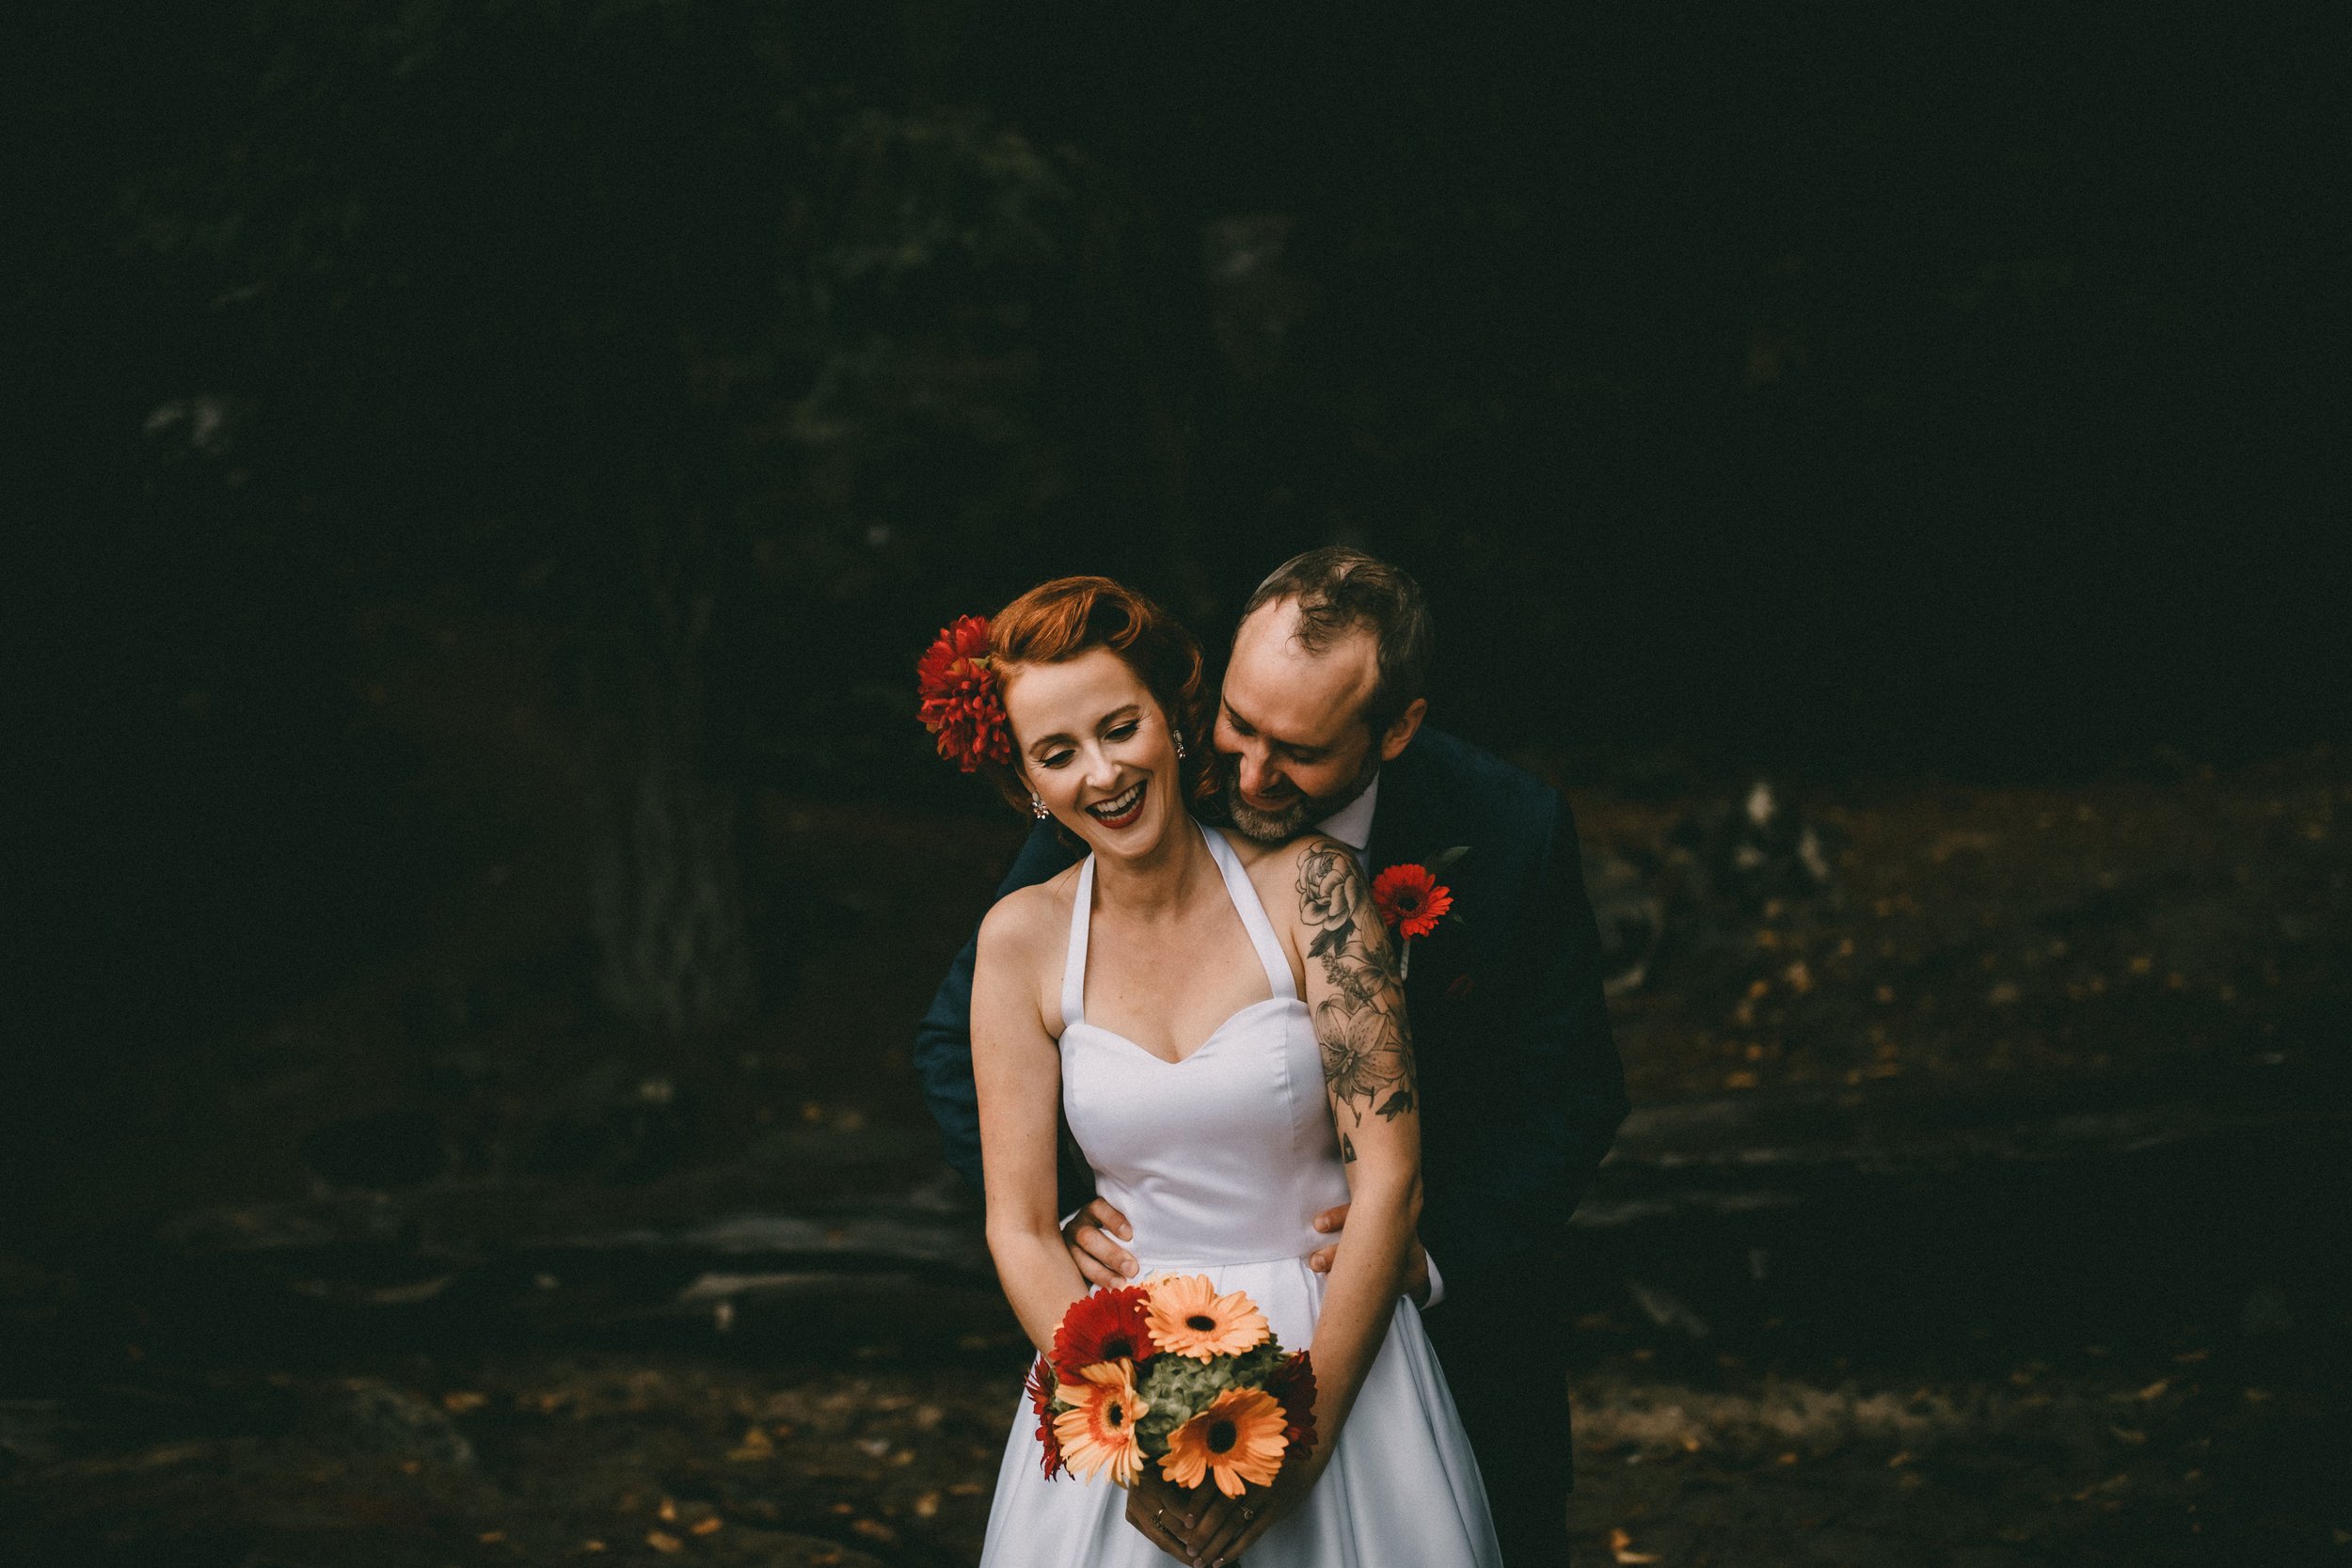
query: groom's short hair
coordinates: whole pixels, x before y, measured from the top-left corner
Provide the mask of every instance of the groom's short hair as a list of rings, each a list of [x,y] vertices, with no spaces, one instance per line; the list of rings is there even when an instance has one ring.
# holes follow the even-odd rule
[[[1260,584],[1243,609],[1241,620],[1268,603],[1295,598],[1300,610],[1295,638],[1310,653],[1321,653],[1344,633],[1359,626],[1374,635],[1377,656],[1377,683],[1363,705],[1363,717],[1375,736],[1382,736],[1422,692],[1435,632],[1420,587],[1406,572],[1370,555],[1343,546],[1329,546],[1305,552],[1281,564]]]

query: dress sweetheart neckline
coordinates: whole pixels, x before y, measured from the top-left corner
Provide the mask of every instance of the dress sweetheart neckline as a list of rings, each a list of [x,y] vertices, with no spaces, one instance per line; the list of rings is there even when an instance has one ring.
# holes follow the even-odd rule
[[[1241,1006],[1230,1015],[1207,1035],[1200,1043],[1181,1056],[1172,1058],[1161,1055],[1122,1034],[1083,1018],[1064,1029],[1064,1040],[1076,1029],[1090,1029],[1128,1047],[1152,1061],[1164,1067],[1180,1068],[1200,1055],[1246,1014],[1272,1004],[1295,1002],[1295,998],[1269,996]]]

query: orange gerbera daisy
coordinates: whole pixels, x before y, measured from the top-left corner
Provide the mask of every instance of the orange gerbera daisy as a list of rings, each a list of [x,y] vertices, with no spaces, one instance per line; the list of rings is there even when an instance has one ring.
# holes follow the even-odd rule
[[[1270,1331],[1265,1316],[1244,1291],[1219,1295],[1207,1275],[1168,1276],[1151,1283],[1148,1308],[1149,1328],[1153,1344],[1162,1352],[1206,1361],[1217,1355],[1245,1353],[1264,1341]]]
[[[1240,1497],[1247,1482],[1269,1486],[1278,1475],[1287,1443],[1283,1407],[1261,1389],[1233,1387],[1218,1395],[1208,1407],[1169,1433],[1168,1453],[1159,1461],[1163,1476],[1178,1486],[1197,1488],[1207,1475],[1228,1497]]]
[[[1123,1360],[1089,1366],[1081,1370],[1082,1383],[1059,1385],[1057,1397],[1072,1408],[1056,1417],[1054,1425],[1066,1466],[1074,1474],[1088,1477],[1107,1466],[1116,1484],[1132,1487],[1139,1476],[1143,1454],[1133,1423],[1151,1410],[1151,1403],[1136,1393],[1134,1363]]]

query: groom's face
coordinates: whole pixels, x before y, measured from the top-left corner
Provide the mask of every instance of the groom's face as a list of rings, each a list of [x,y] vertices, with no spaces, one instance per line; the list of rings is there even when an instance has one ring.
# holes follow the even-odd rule
[[[1238,628],[1212,737],[1221,762],[1225,800],[1236,828],[1252,838],[1270,842],[1290,838],[1359,799],[1376,775],[1381,756],[1362,713],[1378,682],[1376,645],[1369,631],[1349,631],[1320,652],[1309,653],[1295,641],[1296,602],[1284,599],[1260,607]]]

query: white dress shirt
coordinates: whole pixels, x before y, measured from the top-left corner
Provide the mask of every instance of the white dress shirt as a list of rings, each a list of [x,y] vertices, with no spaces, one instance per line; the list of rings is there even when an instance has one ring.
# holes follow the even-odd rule
[[[1376,773],[1374,780],[1357,800],[1316,825],[1315,831],[1338,840],[1353,849],[1360,866],[1369,874],[1368,846],[1379,791],[1379,779]]]

